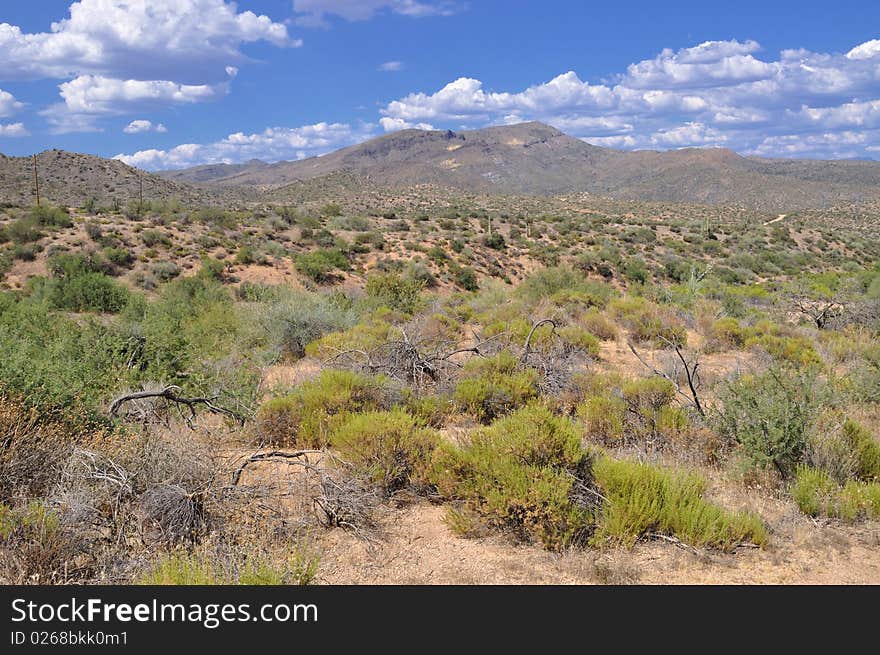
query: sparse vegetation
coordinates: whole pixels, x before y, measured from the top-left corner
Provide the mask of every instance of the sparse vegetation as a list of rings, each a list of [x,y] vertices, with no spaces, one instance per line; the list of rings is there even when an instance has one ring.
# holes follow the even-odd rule
[[[338,176],[266,192],[266,202],[200,197],[138,201],[127,184],[74,208],[0,207],[0,531],[0,580],[18,583],[307,584],[345,558],[321,556],[321,548],[349,548],[354,539],[378,549],[431,528],[433,546],[458,537],[477,538],[470,553],[505,547],[505,537],[522,544],[516,556],[533,563],[537,548],[566,552],[602,580],[637,581],[632,565],[676,549],[693,555],[773,544],[789,558],[792,530],[813,530],[812,518],[840,540],[880,518],[880,274],[874,205],[798,211],[781,225],[760,210],[582,197],[491,196],[430,188],[364,189],[356,179]],[[421,525],[441,513],[446,527]]]

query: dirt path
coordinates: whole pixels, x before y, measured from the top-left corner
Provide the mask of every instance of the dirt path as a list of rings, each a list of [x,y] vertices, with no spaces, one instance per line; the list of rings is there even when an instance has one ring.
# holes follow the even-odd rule
[[[770,220],[763,223],[762,225],[764,226],[768,226],[781,221],[788,215],[786,214],[780,214],[775,218]]]

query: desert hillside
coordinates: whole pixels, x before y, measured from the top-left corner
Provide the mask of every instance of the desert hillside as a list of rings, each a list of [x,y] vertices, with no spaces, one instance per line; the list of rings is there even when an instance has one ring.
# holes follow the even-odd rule
[[[851,161],[776,160],[740,156],[730,150],[715,148],[692,148],[662,152],[616,150],[594,146],[541,123],[532,122],[460,132],[444,131],[402,130],[319,157],[268,164],[258,161],[237,165],[216,165],[159,173],[167,179],[222,188],[232,186],[280,186],[297,181],[315,180],[339,172],[359,176],[367,186],[394,187],[425,183],[457,190],[498,194],[532,194],[551,195],[584,192],[630,200],[677,202],[743,206],[755,209],[801,209],[826,207],[846,202],[863,202],[880,198],[880,163]]]

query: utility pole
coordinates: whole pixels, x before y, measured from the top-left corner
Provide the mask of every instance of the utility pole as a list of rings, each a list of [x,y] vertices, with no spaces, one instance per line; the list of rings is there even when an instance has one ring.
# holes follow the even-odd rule
[[[36,206],[39,207],[40,205],[40,200],[39,185],[37,167],[37,157],[35,153],[33,156],[33,166],[34,182],[36,202]]]

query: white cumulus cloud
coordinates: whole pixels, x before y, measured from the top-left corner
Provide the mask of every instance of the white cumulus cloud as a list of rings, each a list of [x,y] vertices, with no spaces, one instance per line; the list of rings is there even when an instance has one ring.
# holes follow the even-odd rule
[[[167,132],[167,128],[162,124],[153,124],[150,120],[142,119],[138,119],[130,122],[123,130],[124,133],[129,134],[136,134],[148,132],[164,133]]]
[[[174,169],[210,163],[237,163],[256,158],[268,161],[299,159],[322,154],[363,140],[372,135],[372,125],[354,127],[345,123],[322,123],[292,128],[282,127],[272,127],[258,133],[247,134],[240,132],[231,134],[219,141],[205,144],[182,144],[168,150],[148,149],[129,154],[120,154],[114,157],[132,166],[150,170]]]
[[[387,132],[396,131],[406,129],[410,129],[433,130],[434,128],[431,124],[422,122],[416,123],[411,123],[403,119],[397,118],[381,117],[379,122],[384,131]]]
[[[25,137],[30,135],[30,133],[26,128],[22,122],[16,122],[18,123],[4,124],[0,124],[0,137]]]
[[[223,0],[80,0],[69,5],[69,16],[51,24],[49,31],[29,33],[10,23],[0,23],[0,80],[54,79],[67,80],[59,85],[62,102],[43,111],[54,131],[94,130],[98,114],[116,115],[160,105],[205,101],[229,92],[229,81],[248,60],[241,48],[246,44],[261,41],[280,47],[297,47],[302,41],[291,37],[285,24],[250,11],[239,11],[236,3]]]
[[[235,3],[222,0],[82,0],[70,4],[69,17],[51,24],[50,32],[25,33],[17,26],[0,22],[0,79],[75,77],[85,73],[142,79],[179,79],[174,75],[198,78],[223,77],[226,65],[246,59],[240,49],[244,43],[266,41],[277,46],[290,46],[299,44],[289,36],[286,25],[250,11],[239,12]]]
[[[24,104],[20,102],[10,93],[0,89],[0,118],[5,118],[13,115],[19,112],[24,106]]]
[[[478,126],[530,120],[542,120],[594,144],[623,148],[669,148],[720,144],[748,154],[768,154],[777,146],[781,155],[824,156],[850,156],[861,147],[861,157],[880,141],[880,39],[857,45],[846,53],[823,53],[800,49],[783,50],[777,57],[764,57],[757,41],[710,41],[678,50],[664,49],[655,57],[631,64],[626,70],[599,84],[582,80],[575,71],[565,72],[547,81],[517,90],[487,90],[483,81],[465,76],[454,80],[432,93],[417,92],[389,102],[380,110],[383,127],[423,122]],[[802,135],[804,145],[800,150],[793,145]]]

